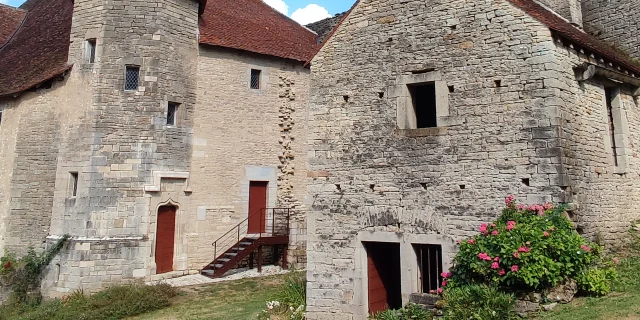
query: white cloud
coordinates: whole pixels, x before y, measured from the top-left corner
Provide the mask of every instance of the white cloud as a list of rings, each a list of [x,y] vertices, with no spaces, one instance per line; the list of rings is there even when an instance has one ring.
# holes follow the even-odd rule
[[[265,3],[278,11],[286,15],[288,15],[288,6],[285,2],[284,0],[263,0]],[[4,1],[5,0],[0,0],[0,1]]]
[[[0,4],[8,4],[8,0],[0,0]]]
[[[292,13],[291,18],[300,24],[305,25],[311,23],[316,22],[323,19],[332,17],[327,10],[323,7],[316,4],[308,4],[306,7],[297,9]]]

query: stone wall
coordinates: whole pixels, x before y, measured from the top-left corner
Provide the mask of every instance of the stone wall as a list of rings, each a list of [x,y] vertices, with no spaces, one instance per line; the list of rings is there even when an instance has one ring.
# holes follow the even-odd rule
[[[579,27],[582,27],[583,21],[582,9],[581,2],[586,0],[536,0],[540,3],[553,11],[564,18],[571,23]]]
[[[59,273],[49,272],[44,289],[51,295],[59,295],[78,288],[93,290],[119,279],[155,275],[154,245],[155,241],[155,222],[158,205],[170,203],[178,206],[175,270],[186,270],[186,251],[182,245],[188,236],[181,227],[186,223],[183,205],[188,202],[188,179],[195,98],[195,75],[197,66],[198,2],[194,0],[159,0],[153,1],[131,0],[121,3],[103,0],[75,1],[69,62],[74,63],[73,76],[86,79],[89,91],[87,119],[69,127],[71,138],[60,142],[50,233],[51,240],[68,232],[80,246],[70,245],[61,255]],[[139,89],[132,91],[124,91],[125,69],[127,65],[140,66]],[[167,125],[166,117],[168,102],[180,103],[177,126]],[[89,63],[86,51],[86,39],[97,39],[96,63]],[[78,195],[74,197],[69,193],[70,172],[78,172]],[[122,274],[112,274],[113,269],[119,269]],[[182,188],[173,185],[175,179]]]
[[[584,27],[587,32],[594,35],[608,44],[624,51],[634,58],[640,60],[640,46],[637,45],[640,41],[640,27],[637,21],[640,19],[640,2],[633,0],[582,0],[582,4],[584,19]]]
[[[598,62],[582,54],[558,45],[556,50],[558,58],[553,68],[564,71],[568,76],[557,81],[551,80],[557,98],[555,102],[561,114],[560,122],[563,130],[552,134],[557,137],[556,150],[562,161],[560,185],[564,190],[564,201],[571,204],[571,217],[577,224],[577,230],[590,239],[610,247],[624,244],[628,237],[628,231],[633,221],[640,219],[640,161],[638,154],[640,139],[640,111],[637,98],[631,96],[631,88],[623,84],[617,84],[612,87],[613,83],[604,79],[595,78],[586,82],[578,82],[571,75],[574,69],[586,61],[597,64]],[[605,86],[610,87],[618,99],[614,101],[612,118],[614,123],[618,166],[614,162],[614,156],[605,93]]]
[[[551,102],[554,94],[546,80],[557,72],[546,65],[554,59],[554,45],[548,29],[504,1],[462,1],[426,3],[414,1],[370,0],[360,2],[335,35],[313,60],[309,131],[310,159],[309,201],[308,286],[308,319],[360,319],[367,315],[365,256],[360,240],[366,235],[368,241],[386,241],[389,233],[404,235],[397,240],[401,243],[416,241],[442,245],[445,261],[456,252],[450,244],[475,232],[481,223],[494,219],[499,213],[507,195],[515,194],[521,202],[529,203],[562,200],[562,190],[558,185],[558,161],[548,140],[550,132],[558,131],[558,112]],[[446,108],[438,107],[438,128],[399,131],[397,115],[407,102],[404,86],[411,79],[431,79],[446,90],[441,97]],[[403,301],[408,301],[408,293],[416,287],[416,274],[403,276]],[[408,265],[416,259],[408,249],[402,265]]]
[[[220,48],[201,46],[198,67],[198,107],[195,113],[191,186],[194,191],[192,198],[194,207],[191,215],[190,229],[193,235],[189,244],[189,268],[198,270],[214,259],[212,242],[248,217],[249,181],[269,181],[268,207],[292,207],[292,238],[289,262],[303,266],[306,235],[303,201],[306,190],[306,128],[309,70],[303,67],[302,63]],[[261,89],[249,89],[251,69],[261,70]],[[203,213],[196,216],[196,211]]]

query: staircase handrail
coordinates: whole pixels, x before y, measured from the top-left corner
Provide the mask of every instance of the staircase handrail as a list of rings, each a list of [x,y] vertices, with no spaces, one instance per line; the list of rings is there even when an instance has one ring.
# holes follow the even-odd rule
[[[248,217],[237,224],[226,233],[213,242],[211,246],[214,246],[214,258],[218,258],[217,253],[218,242],[222,241],[222,240],[227,238],[231,233],[237,229],[237,242],[241,241],[240,236],[240,226],[246,222],[253,217],[259,214],[265,213],[265,217],[266,219],[266,214],[269,210],[273,210],[273,222],[272,229],[275,229],[275,216],[277,210],[281,210],[286,211],[287,219],[287,227],[286,225],[287,235],[289,232],[289,226],[290,208],[263,208],[258,210],[254,213],[248,216]],[[267,222],[261,220],[261,224]],[[262,235],[262,231],[260,234]]]

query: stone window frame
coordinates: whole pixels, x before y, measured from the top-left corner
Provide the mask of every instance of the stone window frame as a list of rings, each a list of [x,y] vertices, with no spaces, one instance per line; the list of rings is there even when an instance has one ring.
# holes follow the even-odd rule
[[[611,89],[612,95],[611,107],[614,129],[614,136],[616,147],[616,153],[617,167],[615,163],[613,156],[608,157],[613,174],[624,174],[630,172],[628,155],[633,153],[629,142],[629,126],[626,113],[622,99],[622,91],[620,87],[608,87],[605,89]],[[610,123],[608,113],[607,98],[603,87],[603,113],[604,121],[607,125],[606,133],[603,138],[605,150],[610,153],[613,148],[612,143],[612,138],[608,127]]]
[[[79,183],[79,171],[69,171],[68,192],[68,198],[71,199],[75,199],[77,196],[78,187]]]
[[[354,302],[354,306],[363,319],[368,317],[368,265],[366,249],[364,243],[369,242],[400,243],[401,279],[402,304],[405,305],[409,302],[410,295],[419,291],[419,269],[416,252],[413,245],[418,244],[423,244],[440,245],[442,249],[442,271],[447,272],[452,266],[452,260],[453,256],[457,251],[456,245],[454,241],[441,235],[433,234],[418,234],[402,233],[379,231],[360,231],[357,236],[355,251]]]
[[[400,134],[409,137],[415,137],[446,133],[446,127],[456,124],[455,118],[450,116],[450,111],[449,96],[450,92],[446,81],[443,80],[442,72],[437,70],[413,74],[403,74],[396,77],[395,85],[388,88],[390,98],[395,99],[397,107],[396,114],[396,124]],[[417,128],[417,122],[415,118],[415,112],[409,86],[423,84],[425,83],[435,83],[436,99],[436,107],[437,127],[429,128]]]
[[[96,62],[97,54],[97,39],[95,38],[87,38],[85,41],[85,62],[89,64],[93,64]]]

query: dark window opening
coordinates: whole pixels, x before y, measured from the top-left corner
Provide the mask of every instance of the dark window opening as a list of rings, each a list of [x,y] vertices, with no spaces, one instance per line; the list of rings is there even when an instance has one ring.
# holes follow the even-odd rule
[[[260,89],[261,87],[261,70],[253,69],[251,69],[251,74],[250,85],[251,89]]]
[[[530,179],[528,178],[523,178],[522,180],[522,184],[528,187],[529,185],[530,187]]]
[[[609,125],[609,129],[611,144],[613,158],[615,166],[618,166],[617,148],[616,144],[615,133],[615,128],[613,116],[613,101],[614,97],[613,92],[611,88],[605,88],[605,95],[607,110],[608,119]]]
[[[89,63],[93,63],[95,62],[96,52],[96,39],[88,39],[87,42],[87,55],[88,61]]]
[[[343,98],[345,102],[348,102],[349,100],[349,96],[348,95],[344,95]]]
[[[375,189],[375,184],[370,184],[370,188],[373,192]]]
[[[383,98],[384,96],[384,92],[378,92],[378,94],[379,98]]]
[[[77,195],[78,179],[78,172],[70,172],[70,187],[69,185],[70,193],[71,197],[75,197]]]
[[[139,85],[139,75],[140,67],[136,66],[126,66],[125,83],[125,90],[130,91],[134,91],[138,89]]]
[[[441,284],[443,279],[441,275],[443,271],[442,258],[442,249],[441,245],[415,244],[413,246],[418,260],[419,282],[419,288],[421,293],[428,293],[432,290],[436,290],[441,287]]]
[[[459,185],[459,188],[462,190],[466,189],[466,185]]]
[[[429,83],[412,85],[408,85],[416,118],[416,122],[417,128],[430,128],[437,127],[436,91],[434,82]]]
[[[175,126],[178,124],[177,121],[179,107],[178,103],[169,102],[167,112],[167,125],[171,126]]]
[[[501,80],[495,80],[494,83],[495,81],[495,86],[497,87],[501,87]]]
[[[455,88],[452,84],[451,86],[448,86],[448,89],[450,93],[454,93],[455,92]]]
[[[397,309],[402,307],[401,282],[400,249],[400,243],[365,242],[364,245],[367,252],[368,298],[369,313],[372,314],[389,309]]]
[[[424,190],[427,190],[428,186],[427,188],[427,183],[420,183],[420,184]]]

